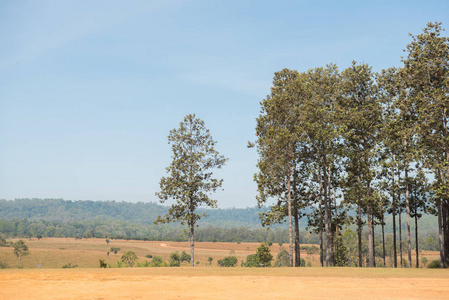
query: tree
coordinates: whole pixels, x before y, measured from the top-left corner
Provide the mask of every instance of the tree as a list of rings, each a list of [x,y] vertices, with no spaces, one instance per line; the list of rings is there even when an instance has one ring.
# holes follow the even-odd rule
[[[264,267],[268,267],[271,266],[271,262],[273,258],[273,257],[270,252],[270,249],[268,245],[269,244],[263,243],[257,248],[256,255],[256,257],[258,264]]]
[[[412,42],[406,46],[407,57],[403,60],[404,66],[403,75],[409,95],[408,102],[404,107],[410,114],[416,116],[416,132],[419,143],[420,157],[426,167],[434,173],[435,182],[432,189],[435,194],[434,203],[439,221],[440,267],[449,267],[449,261],[449,166],[449,108],[448,103],[449,87],[448,83],[449,73],[449,38],[441,36],[442,28],[440,23],[436,22],[427,24],[422,33],[416,36],[412,36]]]
[[[26,256],[30,254],[28,247],[23,240],[20,240],[12,244],[13,250],[14,255],[19,258],[19,267],[23,267],[22,266],[21,260],[23,256]]]
[[[123,262],[127,264],[131,267],[133,267],[134,264],[138,258],[136,254],[133,251],[129,250],[122,255],[121,260]]]
[[[183,261],[187,262],[191,260],[191,256],[189,255],[184,251],[183,250],[180,258],[181,263],[182,262],[185,262]]]
[[[208,261],[210,265],[211,265],[211,264],[213,260],[213,258],[212,257],[208,257]]]
[[[285,250],[283,249],[278,253],[276,261],[274,265],[274,267],[282,267],[289,266],[289,259],[288,252]]]
[[[177,253],[179,252],[174,252],[170,254],[169,262],[169,266],[172,267],[179,267],[181,262],[181,256]]]
[[[110,252],[112,252],[116,255],[121,249],[117,247],[111,247],[110,250]]]
[[[217,207],[216,200],[212,200],[209,196],[210,193],[214,192],[222,186],[223,180],[212,178],[212,168],[220,168],[225,165],[227,158],[219,154],[214,148],[216,143],[205,126],[203,121],[195,117],[195,114],[188,114],[180,124],[179,128],[171,130],[168,138],[169,142],[172,146],[172,162],[167,169],[169,176],[161,178],[160,185],[161,191],[156,193],[162,204],[170,198],[176,201],[170,208],[167,214],[158,217],[154,223],[166,223],[174,221],[180,221],[183,225],[187,224],[188,228],[189,243],[191,254],[191,266],[194,267],[194,229],[198,220],[207,214],[200,214],[196,213],[196,209],[201,206],[207,206],[213,208]]]

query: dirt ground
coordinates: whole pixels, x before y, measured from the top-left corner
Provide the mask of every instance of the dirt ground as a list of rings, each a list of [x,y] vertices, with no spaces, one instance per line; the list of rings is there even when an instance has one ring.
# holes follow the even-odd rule
[[[80,269],[42,269],[0,270],[0,299],[330,299],[449,299],[449,270],[386,270],[338,268],[327,269],[319,268],[298,269],[282,268],[259,269],[203,267],[189,268],[189,267],[176,268]]]

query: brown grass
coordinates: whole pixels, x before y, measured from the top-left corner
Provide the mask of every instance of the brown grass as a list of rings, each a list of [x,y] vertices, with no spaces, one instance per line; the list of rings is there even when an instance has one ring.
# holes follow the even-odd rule
[[[322,298],[345,299],[383,299],[388,298],[449,299],[449,270],[422,269],[348,268],[221,268],[215,266],[217,260],[233,253],[240,261],[256,251],[258,243],[196,243],[195,260],[201,263],[194,268],[188,267],[172,268],[123,268],[99,269],[99,258],[113,265],[125,250],[134,250],[142,262],[147,254],[160,256],[167,260],[172,251],[188,252],[188,243],[131,241],[113,240],[108,246],[104,239],[41,239],[26,240],[32,254],[23,259],[25,269],[10,269],[0,270],[0,299],[172,299],[176,298],[189,299],[318,299]],[[17,258],[12,255],[12,248],[0,248],[0,260],[5,261],[12,267],[17,266]],[[117,255],[111,254],[107,257],[106,252],[112,247],[118,247],[122,249]],[[306,260],[318,264],[318,256],[311,257],[301,253]],[[67,263],[80,266],[75,269],[59,269]],[[277,244],[270,248],[275,256],[281,249]],[[209,256],[215,258],[211,267],[206,260]],[[429,258],[437,254],[433,252],[421,253]]]

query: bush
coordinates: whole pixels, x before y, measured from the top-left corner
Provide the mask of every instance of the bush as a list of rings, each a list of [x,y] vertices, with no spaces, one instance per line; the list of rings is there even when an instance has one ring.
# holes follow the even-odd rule
[[[181,255],[180,260],[182,262],[190,262],[191,260],[191,255],[187,254],[184,250]]]
[[[255,254],[251,254],[253,255],[248,255],[246,259],[246,263],[245,261],[242,266],[247,267],[259,267],[259,264],[257,260],[257,255]]]
[[[221,260],[218,260],[218,265],[221,267],[233,267],[237,264],[238,260],[237,257],[233,256],[228,256]]]
[[[152,260],[149,265],[149,267],[166,267],[167,265],[164,260],[161,257],[155,256],[152,259]]]
[[[270,253],[270,249],[268,244],[264,243],[262,243],[257,249],[256,255],[257,257],[257,262],[260,264],[258,265],[262,264],[262,266],[267,267],[271,266],[271,262],[273,258],[273,257]]]
[[[427,268],[440,268],[440,260],[438,259],[439,260],[434,260],[428,264]]]
[[[177,251],[175,252],[170,254],[169,265],[171,267],[178,267],[180,266],[181,258]]]
[[[99,259],[100,267],[101,268],[107,268],[107,262],[106,264],[104,259]]]
[[[150,254],[145,255],[146,258],[150,258],[154,257]]]
[[[127,264],[128,266],[133,267],[133,266],[135,262],[138,258],[136,254],[133,251],[129,250],[122,255],[121,260],[122,262]]]
[[[71,265],[71,263],[69,263],[65,265],[61,268],[75,268],[79,265]],[[100,261],[100,268],[101,266],[101,259]]]
[[[288,252],[284,249],[277,255],[277,259],[274,265],[274,267],[289,267],[290,265],[290,257]]]

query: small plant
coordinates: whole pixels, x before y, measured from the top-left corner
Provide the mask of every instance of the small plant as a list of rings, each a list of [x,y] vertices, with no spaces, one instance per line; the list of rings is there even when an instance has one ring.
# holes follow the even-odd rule
[[[79,266],[77,265],[73,265],[70,263],[67,264],[62,267],[63,269],[70,268],[75,268]]]
[[[198,266],[200,262],[198,261],[196,263]]]
[[[110,241],[109,239],[104,240],[106,241],[107,245],[109,245]]]
[[[283,244],[284,243],[280,242],[278,243],[281,248],[283,245]]]
[[[211,264],[213,260],[213,258],[212,257],[208,257],[208,261],[210,265],[211,265]]]
[[[149,265],[149,267],[166,267],[167,265],[164,260],[161,257],[155,256],[152,259],[152,260]]]
[[[269,245],[267,246],[272,246],[274,244],[271,242],[266,243]]]
[[[150,254],[145,255],[146,258],[152,258],[154,257]]]
[[[429,260],[425,257],[421,257],[423,258],[421,260],[424,266],[425,268],[426,266],[426,265],[428,261]]]
[[[107,268],[107,262],[106,264],[104,259],[99,259],[100,267],[101,268]]]

